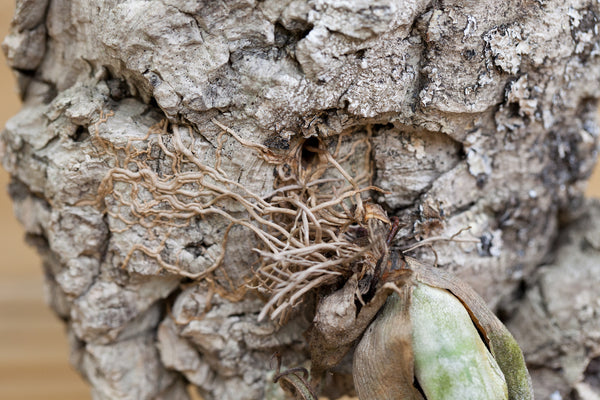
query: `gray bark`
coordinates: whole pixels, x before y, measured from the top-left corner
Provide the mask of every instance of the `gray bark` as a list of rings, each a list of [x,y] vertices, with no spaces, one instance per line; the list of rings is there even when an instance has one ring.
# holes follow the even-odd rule
[[[252,290],[234,298],[260,258],[252,249],[260,245],[251,228],[238,225],[228,230],[229,220],[218,215],[172,214],[174,206],[161,202],[165,224],[127,203],[150,204],[159,192],[152,183],[177,181],[171,156],[177,131],[201,165],[216,166],[247,191],[263,197],[274,190],[273,166],[213,122],[225,124],[242,139],[280,153],[311,136],[332,144],[341,135],[350,135],[344,151],[370,131],[371,152],[362,148],[343,163],[348,170],[359,168],[364,157],[373,157],[373,184],[386,192],[372,192],[373,199],[403,222],[397,246],[470,228],[462,237],[479,242],[434,242],[435,253],[421,247],[414,255],[453,271],[473,286],[495,308],[500,309],[525,351],[540,399],[555,393],[587,399],[600,397],[598,374],[600,315],[598,302],[597,233],[590,233],[600,220],[598,209],[583,202],[583,188],[593,166],[598,145],[597,101],[600,96],[599,5],[594,1],[367,1],[311,0],[307,1],[61,0],[19,0],[11,31],[2,47],[17,78],[24,108],[6,124],[1,143],[3,165],[12,175],[11,193],[17,215],[43,256],[49,304],[68,326],[73,363],[90,382],[94,398],[186,398],[185,382],[195,384],[206,399],[263,399],[272,354],[278,349],[287,365],[297,366],[308,360],[304,332],[311,323],[312,291],[286,324],[256,319],[265,301]],[[217,202],[220,208],[239,218],[247,218],[246,209],[230,199]],[[138,173],[142,165],[148,174],[135,181],[115,178],[115,169]],[[198,172],[198,166],[182,155],[183,172]],[[222,263],[212,274],[202,274],[222,255]],[[155,125],[166,118],[171,126],[160,134]],[[572,221],[587,211],[587,220]]]

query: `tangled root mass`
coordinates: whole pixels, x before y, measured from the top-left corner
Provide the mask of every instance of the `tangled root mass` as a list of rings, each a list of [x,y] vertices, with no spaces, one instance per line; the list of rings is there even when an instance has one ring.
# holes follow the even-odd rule
[[[211,164],[206,161],[210,146],[204,138],[189,127],[173,125],[163,121],[153,126],[144,137],[132,138],[123,145],[117,145],[97,135],[99,127],[110,115],[101,115],[92,138],[99,151],[110,160],[111,168],[100,184],[95,202],[103,206],[112,219],[111,230],[115,232],[142,228],[151,238],[154,226],[168,227],[167,232],[189,226],[194,219],[221,218],[228,223],[221,240],[219,254],[207,255],[213,264],[197,272],[185,267],[180,258],[181,248],[174,258],[165,256],[165,247],[169,234],[155,239],[157,246],[151,248],[146,244],[132,244],[123,262],[124,269],[134,255],[139,252],[155,260],[163,271],[196,280],[207,280],[215,285],[215,274],[219,271],[229,284],[216,284],[219,294],[239,299],[249,289],[255,290],[267,299],[259,318],[285,319],[293,308],[312,289],[335,282],[365,268],[368,260],[378,256],[376,230],[368,221],[374,216],[369,214],[368,193],[378,189],[372,186],[371,131],[347,132],[328,138],[299,138],[286,150],[276,150],[245,140],[234,131],[213,118],[212,122],[220,129]],[[260,161],[272,166],[274,171],[273,190],[268,193],[254,193],[227,173],[227,164],[233,161],[223,153],[223,144],[232,139],[253,152]],[[242,284],[237,284],[227,276],[227,267],[224,263],[229,233],[234,226],[242,226],[256,235],[258,246],[254,249],[259,260],[251,267]],[[384,215],[378,219],[388,224]]]

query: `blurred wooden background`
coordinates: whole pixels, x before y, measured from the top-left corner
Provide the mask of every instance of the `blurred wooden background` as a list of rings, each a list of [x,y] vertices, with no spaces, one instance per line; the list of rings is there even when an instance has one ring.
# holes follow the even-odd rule
[[[38,399],[54,400],[90,399],[89,392],[82,378],[68,365],[68,349],[63,325],[46,306],[43,299],[42,272],[39,259],[35,251],[24,244],[24,232],[14,217],[11,204],[7,194],[8,174],[0,168],[0,398],[5,400]],[[2,55],[0,63],[0,87],[3,94],[0,98],[0,127],[4,127],[7,120],[19,110],[20,104],[14,88],[16,83]],[[0,0],[0,37],[6,36],[14,8],[14,2],[10,0]],[[597,167],[588,188],[588,196],[600,197],[600,167]]]

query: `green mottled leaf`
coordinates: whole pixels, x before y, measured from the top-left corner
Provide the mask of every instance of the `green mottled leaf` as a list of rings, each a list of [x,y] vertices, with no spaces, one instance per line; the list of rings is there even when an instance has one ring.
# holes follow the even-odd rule
[[[504,375],[508,386],[509,400],[534,400],[531,379],[527,370],[523,355],[516,341],[508,330],[488,307],[483,299],[470,287],[449,273],[439,269],[425,265],[414,259],[406,257],[408,268],[413,271],[415,280],[431,286],[448,290],[462,302],[479,330],[483,334],[488,346]]]
[[[417,379],[428,400],[460,400],[467,399],[490,400],[503,400],[508,399],[507,387],[501,370],[483,342],[469,315],[460,301],[447,290],[435,288],[418,282],[413,292],[410,314],[413,328],[412,332],[415,373]]]

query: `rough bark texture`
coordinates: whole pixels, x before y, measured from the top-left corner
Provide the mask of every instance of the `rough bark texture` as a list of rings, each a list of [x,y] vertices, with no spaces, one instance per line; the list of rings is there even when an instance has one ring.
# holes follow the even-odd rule
[[[216,120],[232,129],[242,139],[281,152],[308,136],[334,141],[340,135],[363,139],[369,131],[375,184],[386,193],[373,192],[374,200],[403,221],[398,246],[471,227],[464,236],[479,239],[478,243],[436,242],[437,262],[470,283],[493,307],[501,306],[528,358],[539,397],[558,396],[594,399],[599,397],[600,316],[597,290],[600,212],[596,204],[586,218],[559,236],[559,231],[589,207],[582,200],[583,187],[595,161],[598,139],[596,112],[600,89],[599,6],[595,0],[497,1],[313,1],[60,0],[19,0],[10,35],[2,46],[15,72],[24,103],[22,111],[8,122],[2,135],[3,165],[14,177],[10,188],[17,215],[44,256],[48,301],[68,326],[73,362],[92,385],[94,398],[186,398],[186,381],[197,386],[206,399],[263,399],[270,358],[279,349],[288,365],[300,365],[308,357],[303,333],[311,323],[310,296],[286,325],[256,319],[264,302],[250,290],[237,300],[230,294],[245,281],[256,261],[256,237],[243,225],[227,230],[228,221],[218,216],[178,215],[178,225],[150,221],[127,203],[153,200],[152,179],[172,176],[174,159],[167,154],[175,130],[189,132],[185,143],[204,165],[218,166],[225,174],[260,197],[273,191],[273,167],[239,141],[224,138]],[[98,189],[118,166],[136,172],[127,156],[149,167],[143,191],[127,180],[116,180],[107,193]],[[208,279],[193,280],[223,254],[223,263]],[[242,217],[245,211],[233,202],[222,202],[222,209]],[[166,117],[173,127],[160,134],[150,128]],[[433,252],[421,249],[420,259],[434,261]],[[553,266],[537,268],[555,254]],[[155,146],[158,134],[166,144],[164,149]]]
[[[557,240],[559,246],[555,260],[550,264],[538,269],[531,278],[529,288],[523,300],[515,304],[509,326],[522,347],[530,366],[538,398],[550,398],[560,388],[573,387],[572,397],[576,399],[597,399],[600,395],[600,298],[598,287],[600,280],[600,202],[596,201],[586,203],[584,215],[563,229]]]

